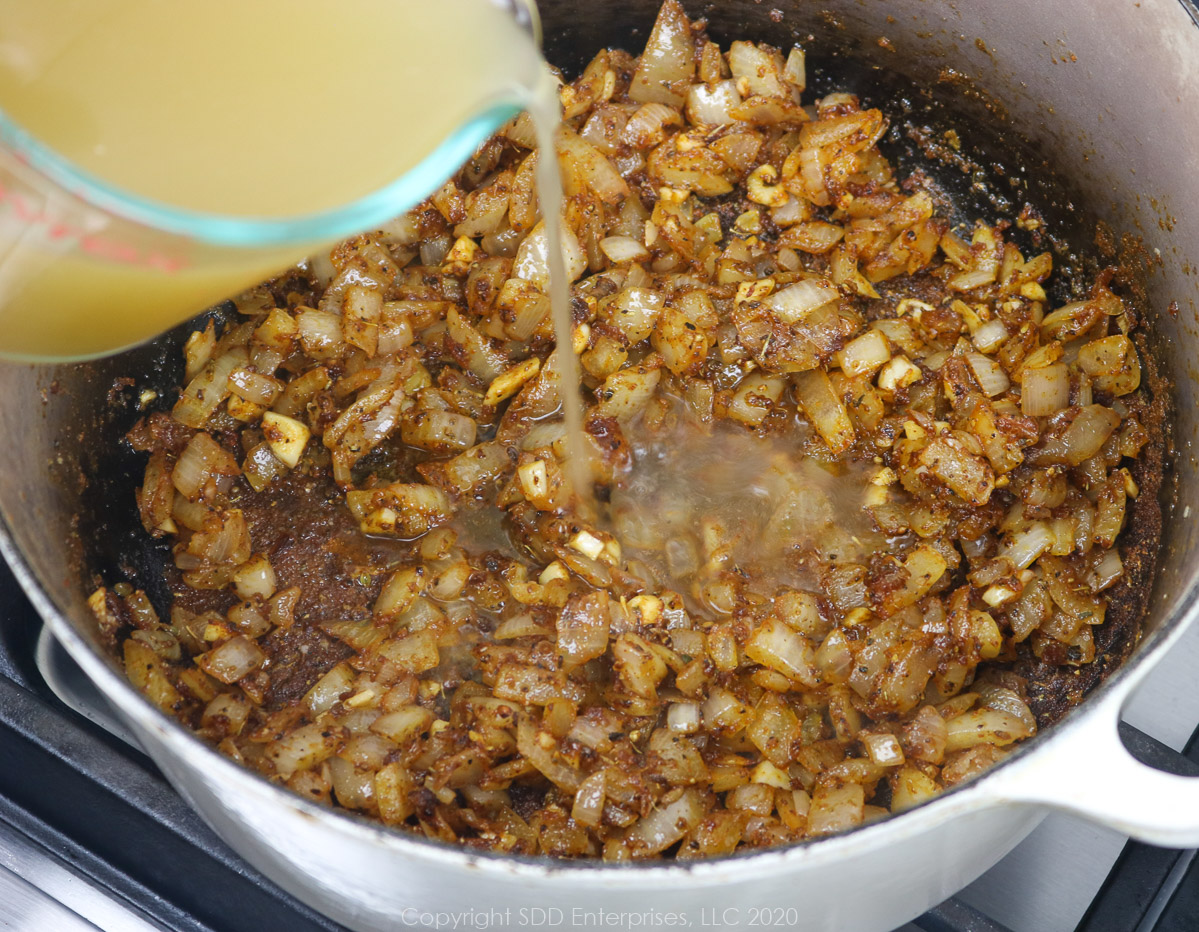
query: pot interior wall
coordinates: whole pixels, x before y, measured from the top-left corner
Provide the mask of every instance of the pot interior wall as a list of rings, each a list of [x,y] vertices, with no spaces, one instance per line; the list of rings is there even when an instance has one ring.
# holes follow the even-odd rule
[[[955,128],[972,169],[919,161],[958,202],[962,217],[996,218],[1005,206],[1034,203],[1063,234],[1057,264],[1084,271],[1098,220],[1141,238],[1157,264],[1147,279],[1151,348],[1172,379],[1177,455],[1170,462],[1160,574],[1148,625],[1160,627],[1196,583],[1195,528],[1184,502],[1199,501],[1195,461],[1187,451],[1198,430],[1193,353],[1199,342],[1194,250],[1199,243],[1199,218],[1181,208],[1199,200],[1194,139],[1199,97],[1199,32],[1177,0],[1144,0],[1138,5],[1094,4],[1080,0],[1049,4],[934,3],[928,0],[722,2],[685,4],[692,16],[706,15],[717,40],[750,37],[785,47],[798,40],[809,52],[810,85],[816,93],[838,88],[858,92],[869,104],[906,110],[887,138],[888,152],[903,166],[916,166],[921,151],[904,126],[928,126],[934,139]],[[139,417],[142,394],[150,388],[166,403],[181,375],[180,348],[187,325],[152,344],[96,364],[51,368],[0,365],[0,425],[8,442],[0,446],[0,510],[24,559],[54,605],[90,639],[91,624],[85,601],[100,573],[110,581],[124,576],[156,593],[145,566],[163,558],[166,547],[144,539],[131,499],[141,465],[116,440]],[[604,44],[639,50],[653,21],[657,0],[579,3],[574,0],[542,0],[549,60],[574,73]],[[1071,289],[1068,275],[1055,297],[1063,301]]]

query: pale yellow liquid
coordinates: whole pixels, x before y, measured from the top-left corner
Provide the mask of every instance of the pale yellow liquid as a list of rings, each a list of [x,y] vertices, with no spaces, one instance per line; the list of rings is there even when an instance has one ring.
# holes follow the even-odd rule
[[[871,554],[888,550],[888,540],[876,531],[861,503],[870,477],[878,468],[862,462],[821,463],[806,454],[804,440],[809,431],[797,426],[763,438],[727,421],[701,426],[690,419],[683,403],[675,403],[670,417],[655,429],[634,421],[624,431],[633,453],[634,469],[610,495],[611,530],[621,541],[625,557],[648,563],[666,588],[682,594],[692,612],[701,617],[718,617],[701,595],[706,573],[705,527],[719,529],[715,536],[727,550],[715,564],[718,568],[745,571],[747,590],[766,601],[781,587],[819,591],[821,561],[867,562]]]
[[[550,298],[562,392],[562,403],[567,445],[566,469],[567,479],[575,492],[577,506],[590,516],[595,511],[592,491],[587,473],[582,400],[579,394],[580,366],[573,352],[573,324],[570,312],[570,290],[562,251],[554,245],[561,242],[561,208],[563,196],[560,174],[556,159],[543,156],[538,159],[537,182],[539,198],[543,211],[547,242],[552,245],[547,251],[550,285]],[[531,98],[530,113],[536,129],[539,150],[546,155],[555,151],[554,132],[559,121],[556,96],[541,94]]]
[[[523,101],[539,86],[545,70],[532,39],[487,0],[209,0],[199,3],[153,0],[0,0],[0,110],[45,145],[113,187],[174,207],[244,218],[287,219],[334,209],[376,192],[405,175],[469,118],[499,101]],[[285,267],[321,244],[319,240],[266,250],[203,247],[188,253],[186,267],[168,273],[154,259],[157,244],[143,231],[121,222],[95,233],[106,217],[20,188],[0,170],[0,355],[19,358],[84,358],[130,346]],[[77,246],[84,228],[130,256],[113,262]],[[160,252],[179,255],[179,243],[163,238]]]
[[[543,68],[533,41],[503,12],[485,0],[146,0],[0,0],[0,106],[13,121],[89,172],[122,189],[178,207],[234,216],[285,218],[341,207],[398,179],[489,101],[538,84]]]

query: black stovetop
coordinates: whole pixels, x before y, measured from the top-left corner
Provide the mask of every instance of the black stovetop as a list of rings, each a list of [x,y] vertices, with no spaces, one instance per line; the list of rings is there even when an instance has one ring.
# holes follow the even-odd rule
[[[150,924],[172,932],[334,932],[343,928],[304,906],[241,861],[176,794],[146,756],[62,704],[39,674],[35,653],[41,622],[0,560],[0,827],[21,837]],[[1076,932],[1191,932],[1199,931],[1199,861],[1193,851],[1178,852],[1129,842]],[[923,932],[1005,932],[1005,927],[954,898],[913,922]],[[1193,738],[1183,757],[1129,728],[1125,740],[1138,756],[1166,769],[1199,774],[1199,741]]]

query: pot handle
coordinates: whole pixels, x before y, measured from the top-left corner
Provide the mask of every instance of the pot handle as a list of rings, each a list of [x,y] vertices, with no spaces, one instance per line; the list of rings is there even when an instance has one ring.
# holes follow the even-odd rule
[[[1185,776],[1154,768],[1137,760],[1127,749],[1120,735],[1119,705],[1110,703],[1084,719],[1067,724],[1053,738],[1053,753],[1033,754],[1003,775],[1008,778],[993,789],[1003,801],[1046,806],[1076,814],[1143,842],[1168,847],[1199,848],[1199,776]],[[1122,726],[1133,734],[1141,734],[1128,726]]]

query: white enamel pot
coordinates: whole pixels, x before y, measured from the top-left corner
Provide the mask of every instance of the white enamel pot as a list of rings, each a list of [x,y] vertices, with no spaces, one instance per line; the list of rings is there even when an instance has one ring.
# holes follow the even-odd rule
[[[137,464],[109,456],[114,432],[133,415],[129,406],[105,400],[115,375],[134,375],[139,388],[168,382],[178,354],[179,333],[114,359],[79,367],[0,366],[0,548],[52,629],[177,788],[248,862],[307,903],[356,931],[457,924],[457,928],[611,928],[615,913],[621,926],[744,928],[766,924],[832,932],[872,932],[893,928],[955,892],[1004,856],[1052,808],[1068,810],[1151,843],[1199,846],[1199,781],[1167,775],[1133,761],[1117,737],[1117,723],[1128,698],[1195,618],[1199,586],[1199,466],[1190,450],[1198,428],[1196,267],[1199,250],[1199,114],[1199,29],[1180,0],[1056,0],[1052,3],[981,0],[879,0],[735,2],[687,3],[691,15],[708,15],[713,35],[831,48],[861,77],[877,64],[909,76],[917,106],[924,86],[969,128],[995,122],[989,137],[1021,141],[1018,158],[1050,160],[1065,187],[1054,208],[1088,232],[1098,220],[1139,236],[1161,263],[1148,280],[1152,351],[1170,378],[1176,451],[1167,464],[1162,546],[1144,634],[1131,659],[1060,724],[1043,732],[978,780],[898,817],[815,843],[704,862],[634,865],[569,864],[471,853],[391,831],[306,802],[229,762],[157,712],[128,686],[113,660],[99,650],[85,603],[97,554],[117,566],[116,552],[136,544],[114,515],[130,511]],[[541,6],[549,58],[573,69],[607,43],[640,48],[654,14],[655,0],[547,0]]]

